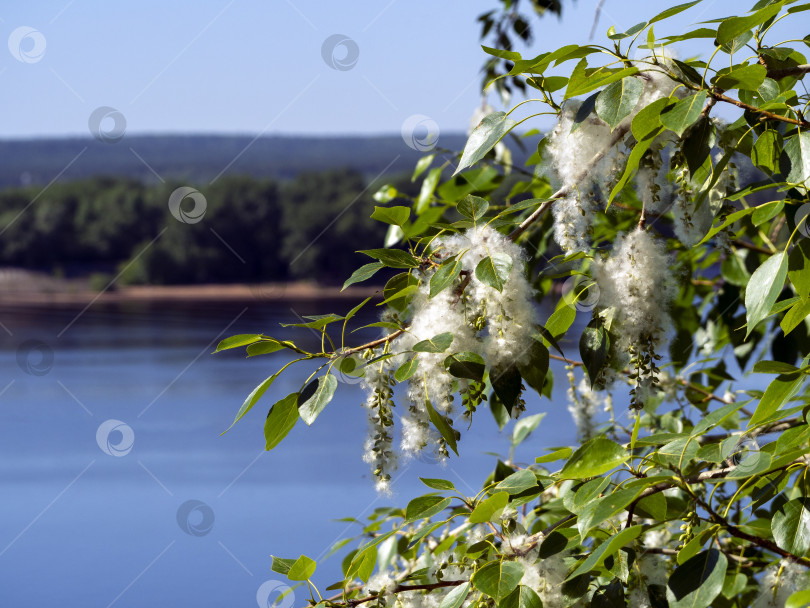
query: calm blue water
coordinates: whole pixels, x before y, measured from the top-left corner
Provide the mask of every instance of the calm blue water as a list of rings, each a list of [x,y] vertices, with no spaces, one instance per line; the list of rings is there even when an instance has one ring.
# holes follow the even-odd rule
[[[310,429],[300,422],[283,443],[272,452],[264,452],[263,421],[271,403],[298,389],[305,376],[303,368],[281,377],[257,407],[223,437],[219,436],[253,387],[278,368],[285,354],[247,360],[237,353],[210,354],[218,338],[237,333],[264,332],[283,337],[277,322],[295,322],[295,315],[339,311],[345,304],[269,304],[254,301],[234,304],[92,307],[75,321],[77,310],[0,309],[0,487],[0,606],[196,607],[257,606],[257,592],[264,582],[281,578],[270,571],[270,555],[321,557],[335,540],[353,534],[358,528],[334,520],[341,517],[361,518],[388,502],[377,497],[360,456],[367,425],[358,386],[341,385],[335,399]],[[451,478],[462,491],[476,490],[496,461],[486,451],[507,452],[509,427],[500,435],[486,407],[482,409],[460,445],[461,459],[453,459],[447,467],[419,462],[400,470],[394,485],[397,506],[428,490],[418,480],[419,475]],[[576,432],[565,408],[564,386],[558,385],[554,403],[530,397],[527,413],[550,412],[518,457],[530,458],[544,446],[572,443]],[[315,578],[321,589],[339,578],[340,556],[321,564]],[[109,419],[113,430],[98,440],[98,428]],[[178,524],[178,510],[191,499],[180,519],[186,530]],[[295,606],[304,604],[301,590]]]

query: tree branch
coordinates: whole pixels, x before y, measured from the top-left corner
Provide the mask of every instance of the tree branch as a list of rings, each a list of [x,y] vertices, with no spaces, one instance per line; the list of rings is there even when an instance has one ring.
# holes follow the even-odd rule
[[[799,126],[806,128],[810,128],[810,122],[791,118],[775,114],[745,103],[727,96],[722,93],[714,91],[709,91],[709,95],[716,100],[731,104],[759,115],[763,118],[759,120],[775,120]]]

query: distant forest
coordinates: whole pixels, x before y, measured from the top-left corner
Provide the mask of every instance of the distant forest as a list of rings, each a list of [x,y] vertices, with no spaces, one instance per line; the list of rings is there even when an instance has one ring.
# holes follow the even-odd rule
[[[56,178],[65,181],[102,175],[135,178],[150,184],[170,179],[199,184],[209,183],[220,175],[244,175],[289,180],[306,171],[321,171],[348,167],[371,179],[384,172],[389,175],[411,171],[422,153],[408,147],[399,135],[360,137],[267,136],[263,137],[202,135],[174,136],[128,136],[115,143],[106,143],[90,138],[34,139],[30,140],[0,140],[0,188],[31,185],[46,185]],[[440,134],[438,145],[442,148],[455,151],[463,149],[466,139],[464,134]],[[528,156],[515,149],[515,162],[522,162]]]

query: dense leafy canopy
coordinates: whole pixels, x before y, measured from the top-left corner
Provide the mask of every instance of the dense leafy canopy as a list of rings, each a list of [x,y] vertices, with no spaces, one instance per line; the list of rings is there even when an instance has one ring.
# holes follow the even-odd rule
[[[464,448],[459,419],[473,420],[485,400],[500,427],[515,417],[512,450],[541,423],[542,414],[526,413],[525,390],[551,398],[551,385],[567,379],[549,370],[549,359],[564,361],[581,446],[556,446],[527,464],[503,458],[478,494],[467,497],[448,480],[424,479],[430,492],[401,507],[375,511],[343,563],[344,578],[332,587],[338,594],[311,600],[320,606],[394,605],[467,606],[615,606],[724,607],[805,605],[810,563],[809,394],[810,232],[807,228],[810,144],[803,79],[809,71],[801,39],[776,43],[767,38],[776,19],[800,19],[807,6],[790,0],[760,0],[749,12],[662,37],[670,17],[700,3],[681,3],[621,33],[609,29],[607,45],[567,46],[526,59],[512,49],[483,49],[510,66],[508,76],[538,91],[541,110],[559,114],[558,126],[547,135],[530,130],[523,139],[538,142],[527,171],[512,166],[496,146],[521,123],[505,112],[482,118],[461,154],[443,159],[431,154],[415,171],[428,185],[407,209],[400,200],[386,208],[387,186],[373,215],[388,227],[388,249],[364,250],[373,260],[348,281],[357,283],[384,266],[398,272],[385,286],[381,338],[357,347],[346,341],[345,325],[355,313],[312,318],[306,326],[323,334],[320,351],[282,343],[299,360],[322,363],[300,390],[271,406],[267,446],[272,447],[292,428],[287,413],[293,400],[309,425],[326,406],[347,357],[354,360],[350,373],[363,377],[370,428],[365,454],[383,491],[397,458],[434,448],[441,459]],[[716,51],[710,58],[677,60],[667,48],[696,36],[716,39]],[[309,563],[278,560],[273,569],[313,588]],[[508,193],[493,197],[504,170],[521,176]],[[711,116],[718,104],[740,110],[730,125]],[[553,314],[539,320],[531,298],[551,301]],[[281,344],[265,335],[250,344]],[[221,347],[242,348],[245,336]],[[568,350],[578,343],[580,361]],[[404,409],[395,425],[394,407]]]

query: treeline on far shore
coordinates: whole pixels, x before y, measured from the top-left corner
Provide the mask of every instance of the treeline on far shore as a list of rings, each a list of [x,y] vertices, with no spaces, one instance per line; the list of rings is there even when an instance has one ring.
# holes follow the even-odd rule
[[[373,194],[383,183],[371,184],[356,170],[332,170],[305,173],[285,182],[245,176],[226,176],[209,185],[169,183],[154,185],[127,178],[99,177],[52,185],[47,188],[17,188],[0,191],[0,265],[40,270],[67,277],[95,276],[97,285],[120,273],[117,284],[180,284],[234,282],[266,282],[310,279],[329,284],[341,283],[360,265],[370,260],[355,252],[360,243],[383,243],[386,227],[369,218],[374,206]],[[185,198],[178,209],[170,210],[169,200],[173,192],[184,186],[195,188],[201,194]],[[413,195],[419,187],[406,175],[385,179],[403,193]]]

